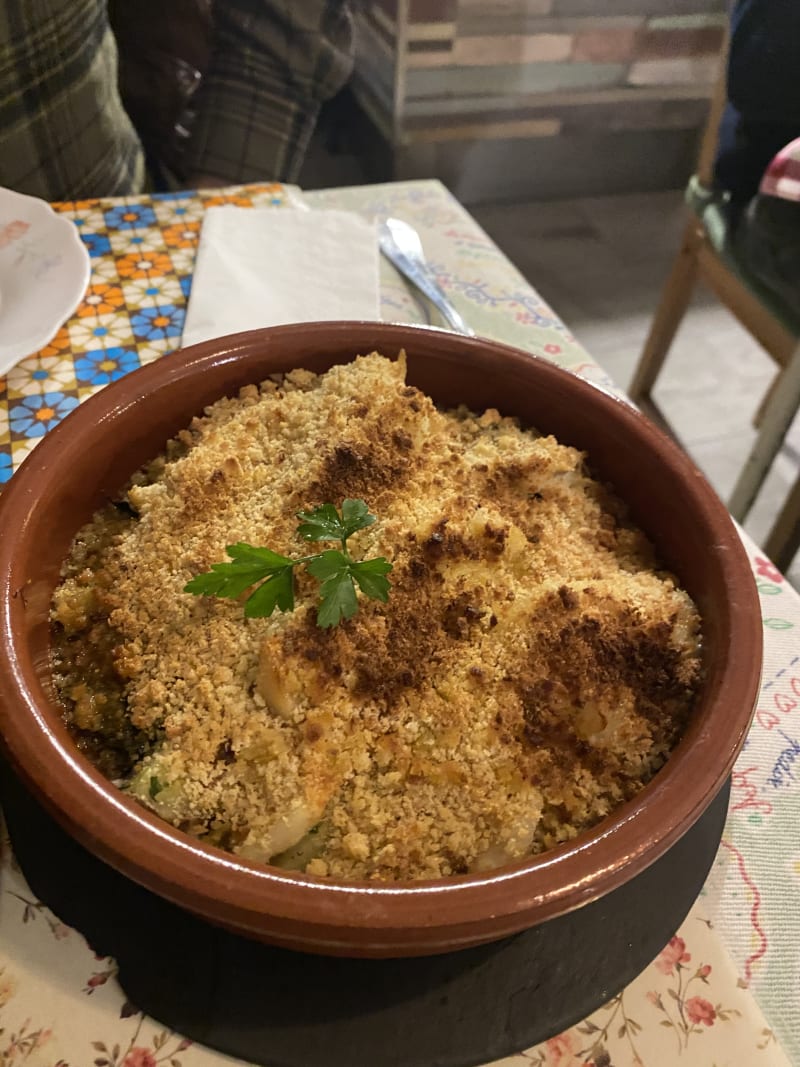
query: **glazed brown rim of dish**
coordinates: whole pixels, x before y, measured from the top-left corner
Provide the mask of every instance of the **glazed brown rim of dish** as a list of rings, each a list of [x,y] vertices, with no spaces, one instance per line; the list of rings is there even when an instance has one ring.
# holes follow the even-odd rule
[[[278,327],[204,343],[168,356],[105,387],[50,432],[30,455],[0,498],[0,731],[11,762],[39,798],[79,841],[128,876],[197,913],[242,930],[264,931],[263,916],[270,916],[277,940],[335,951],[355,947],[359,941],[389,948],[404,936],[422,946],[430,938],[448,948],[504,935],[586,904],[629,880],[659,857],[693,825],[726,781],[744,741],[758,692],[762,636],[759,603],[747,555],[728,512],[684,453],[631,406],[548,362],[509,346],[426,328],[386,324],[337,322]],[[305,364],[315,371],[374,348],[389,354],[408,348],[411,381],[418,349],[417,377],[425,378],[424,350],[449,366],[455,382],[466,360],[475,374],[496,375],[500,359],[504,378],[522,391],[534,386],[607,422],[609,437],[656,457],[664,476],[673,481],[710,544],[709,565],[720,568],[715,580],[728,596],[720,649],[691,725],[665,765],[641,793],[577,839],[517,864],[485,873],[409,883],[347,883],[277,870],[238,858],[177,831],[113,787],[76,749],[47,692],[46,640],[43,636],[53,581],[26,582],[38,547],[31,542],[68,509],[69,477],[90,449],[106,449],[108,458],[93,460],[95,467],[131,472],[153,454],[154,431],[137,436],[135,429],[144,399],[166,438],[190,421],[175,410],[177,396],[193,394],[201,375],[206,391],[191,415],[238,382],[257,381],[278,368],[280,354],[304,349],[307,355],[288,358],[284,369]],[[129,429],[118,445],[111,444],[120,425]]]

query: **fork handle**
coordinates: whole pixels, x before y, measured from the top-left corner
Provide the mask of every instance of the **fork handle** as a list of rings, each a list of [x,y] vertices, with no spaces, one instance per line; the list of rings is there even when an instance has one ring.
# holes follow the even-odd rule
[[[395,246],[382,243],[382,250],[400,272],[432,302],[455,332],[468,336],[476,336],[475,332],[465,322],[424,264],[408,255]]]

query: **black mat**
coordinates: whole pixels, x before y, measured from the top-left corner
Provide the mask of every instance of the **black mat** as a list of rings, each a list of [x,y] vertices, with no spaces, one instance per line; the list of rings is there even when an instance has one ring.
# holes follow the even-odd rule
[[[119,962],[119,980],[131,1002],[168,1026],[195,1040],[252,1063],[284,1067],[469,1067],[527,1048],[582,1019],[627,985],[667,943],[694,902],[716,854],[727,810],[728,784],[695,826],[665,856],[631,882],[595,903],[493,945],[430,958],[378,961],[318,957],[256,944],[211,926],[127,880],[76,844],[35,802],[12,774],[2,767],[0,794],[15,853],[33,891],[65,922],[82,931],[96,952],[114,956]]]

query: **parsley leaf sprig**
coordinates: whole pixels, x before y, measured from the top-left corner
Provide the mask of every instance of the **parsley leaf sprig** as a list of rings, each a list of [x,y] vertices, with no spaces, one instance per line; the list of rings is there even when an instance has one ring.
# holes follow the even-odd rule
[[[317,615],[317,625],[324,628],[332,627],[354,615],[358,609],[356,585],[365,596],[387,602],[390,584],[386,576],[393,566],[383,557],[360,561],[353,560],[347,548],[348,537],[376,522],[363,500],[344,499],[340,513],[333,504],[327,503],[311,511],[300,511],[296,517],[301,520],[297,534],[308,542],[339,541],[342,547],[292,559],[268,549],[241,542],[225,548],[230,562],[212,564],[211,571],[194,577],[184,588],[184,592],[234,599],[253,589],[245,602],[244,613],[247,618],[270,617],[276,608],[286,613],[294,609],[294,568],[301,565],[320,582],[320,604]]]

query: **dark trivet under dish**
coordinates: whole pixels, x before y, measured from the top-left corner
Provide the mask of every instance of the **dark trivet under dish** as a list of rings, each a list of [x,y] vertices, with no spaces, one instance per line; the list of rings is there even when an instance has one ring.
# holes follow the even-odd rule
[[[51,819],[4,765],[0,770],[0,796],[16,857],[34,893],[63,921],[81,931],[96,952],[117,958],[121,985],[131,1002],[165,1025],[194,1040],[251,1063],[281,1067],[473,1067],[532,1046],[584,1018],[633,980],[676,931],[699,893],[718,848],[730,794],[727,784],[691,830],[649,869],[600,900],[499,943],[441,956],[390,960],[364,960],[321,957],[260,945],[212,926],[129,881],[82,848]]]

